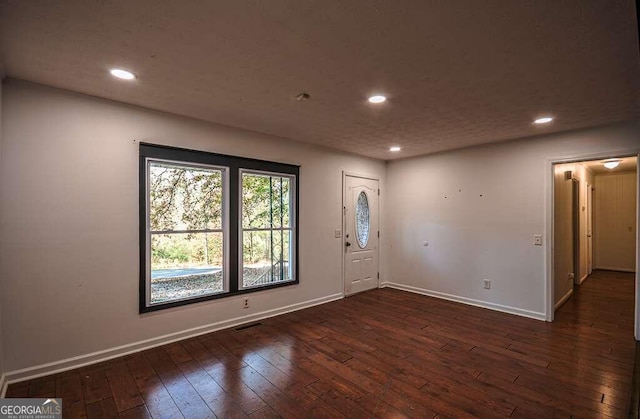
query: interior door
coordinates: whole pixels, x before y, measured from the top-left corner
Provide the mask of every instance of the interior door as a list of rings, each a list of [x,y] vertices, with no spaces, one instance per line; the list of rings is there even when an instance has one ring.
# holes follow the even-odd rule
[[[343,240],[345,256],[344,261],[344,277],[345,295],[349,295],[378,287],[379,281],[379,209],[378,205],[379,197],[378,180],[348,175],[345,175],[343,216],[344,220],[344,235]]]

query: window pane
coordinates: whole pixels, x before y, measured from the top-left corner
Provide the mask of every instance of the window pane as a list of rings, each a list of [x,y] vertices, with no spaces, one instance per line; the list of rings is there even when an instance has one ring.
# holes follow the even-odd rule
[[[242,178],[242,192],[243,206],[242,210],[243,218],[243,228],[278,228],[281,226],[290,227],[290,195],[291,181],[288,177],[272,176],[259,174],[243,173]]]
[[[175,300],[195,297],[224,291],[223,270],[223,233],[178,233],[176,234],[152,234],[151,239],[151,303],[167,302]]]
[[[289,199],[290,195],[290,179],[285,177],[272,177],[274,218],[273,227],[290,227],[290,216],[289,218],[290,203]]]
[[[273,257],[273,262],[275,266],[274,271],[274,277],[275,279],[284,281],[293,279],[293,266],[291,262],[292,258],[291,246],[292,230],[276,230],[272,232],[274,236]]]
[[[243,228],[271,228],[271,197],[272,193],[271,188],[271,177],[262,175],[242,173],[242,214],[243,218],[242,223]]]
[[[364,248],[368,245],[370,226],[369,205],[366,193],[361,191],[356,202],[355,215],[356,238],[360,248]]]
[[[222,171],[218,169],[197,168],[162,162],[151,162],[149,169],[150,231],[222,229],[222,188],[223,182]]]
[[[293,271],[291,262],[291,240],[292,232],[289,230],[272,230],[268,231],[247,231],[243,232],[243,287],[250,287],[275,283],[293,279]]]
[[[272,246],[271,235],[271,231],[245,231],[243,234],[243,287],[248,287],[267,284],[272,282],[271,277],[272,269],[271,252]]]

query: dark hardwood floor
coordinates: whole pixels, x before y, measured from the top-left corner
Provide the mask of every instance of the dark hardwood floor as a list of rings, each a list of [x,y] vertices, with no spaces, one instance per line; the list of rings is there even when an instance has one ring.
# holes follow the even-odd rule
[[[483,417],[546,418],[627,417],[634,358],[633,319],[634,275],[600,271],[591,276],[556,314],[556,321],[552,324],[390,289],[375,290],[327,304],[262,321],[260,325],[240,330],[224,330],[98,364],[9,386],[7,397],[62,397],[65,417],[113,418],[304,417]]]

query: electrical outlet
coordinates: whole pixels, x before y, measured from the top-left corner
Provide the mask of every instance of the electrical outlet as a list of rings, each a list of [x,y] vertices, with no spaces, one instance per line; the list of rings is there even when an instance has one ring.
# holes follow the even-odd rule
[[[249,299],[247,298],[246,297],[243,301],[243,307],[244,309],[248,309],[249,307]]]
[[[491,281],[488,279],[483,279],[483,285],[484,289],[490,289],[491,287]]]

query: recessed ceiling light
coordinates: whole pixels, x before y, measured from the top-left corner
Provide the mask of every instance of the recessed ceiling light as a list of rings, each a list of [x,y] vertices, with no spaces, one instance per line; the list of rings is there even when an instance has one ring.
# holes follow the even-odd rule
[[[369,97],[368,101],[371,103],[377,104],[382,103],[386,101],[386,97],[382,95],[375,95],[370,97]]]
[[[401,147],[397,146],[393,146],[389,148],[389,151],[393,152],[397,152],[401,150]]]
[[[621,160],[617,159],[612,159],[604,161],[603,160],[603,165],[608,169],[613,169],[617,167],[618,167],[621,162]]]
[[[125,80],[132,80],[136,78],[135,74],[131,72],[122,69],[114,68],[110,70],[110,74],[117,78]]]
[[[534,121],[535,124],[543,124],[550,123],[555,118],[551,117],[542,117],[535,120]]]

